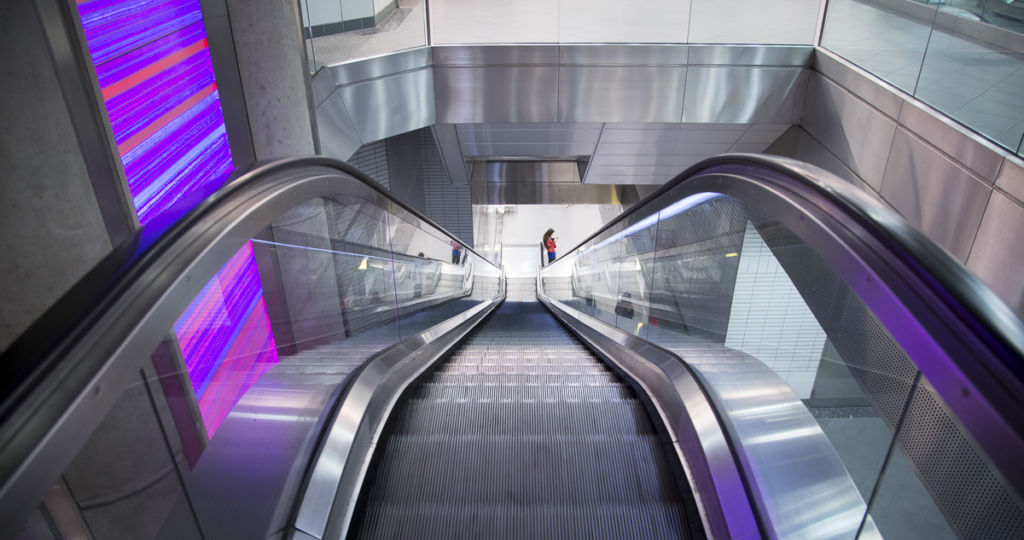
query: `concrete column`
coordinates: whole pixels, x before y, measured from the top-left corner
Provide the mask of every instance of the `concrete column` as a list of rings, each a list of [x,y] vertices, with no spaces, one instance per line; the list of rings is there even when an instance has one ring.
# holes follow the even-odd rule
[[[245,103],[256,160],[261,160],[318,153],[314,110],[299,12],[297,2],[284,2],[277,0],[225,0],[236,54],[242,94]]]

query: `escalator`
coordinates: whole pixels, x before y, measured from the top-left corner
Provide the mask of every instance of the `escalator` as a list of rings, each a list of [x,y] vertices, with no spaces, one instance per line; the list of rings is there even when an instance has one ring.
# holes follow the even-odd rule
[[[559,324],[538,302],[506,302],[424,381],[413,389],[392,414],[386,438],[382,440],[349,536],[355,538],[600,538],[690,538],[703,536],[693,502],[687,500],[689,490],[633,391]]]
[[[449,250],[458,239],[345,164],[322,158],[287,159],[248,171],[176,223],[143,231],[99,264],[0,358],[0,537],[9,538],[525,538],[733,538],[1024,537],[1024,414],[1024,324],[957,262],[890,211],[824,171],[794,161],[732,154],[698,163],[542,269],[535,280],[513,280],[470,248],[454,263]]]

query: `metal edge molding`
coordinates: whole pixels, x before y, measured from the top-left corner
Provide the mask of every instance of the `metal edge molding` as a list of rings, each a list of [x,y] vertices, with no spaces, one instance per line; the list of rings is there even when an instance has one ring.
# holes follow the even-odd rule
[[[295,507],[294,533],[319,538],[344,536],[349,526],[363,481],[381,433],[395,404],[407,387],[461,340],[501,303],[502,298],[481,304],[422,333],[393,346],[370,359],[353,379],[340,398],[334,415],[322,439]]]
[[[538,280],[538,299],[566,326],[604,359],[614,364],[642,387],[656,408],[663,424],[669,432],[673,448],[687,476],[702,515],[705,530],[714,538],[754,538],[763,536],[764,528],[752,502],[754,498],[739,459],[729,444],[731,439],[702,383],[678,356],[664,349],[601,322],[545,295]]]

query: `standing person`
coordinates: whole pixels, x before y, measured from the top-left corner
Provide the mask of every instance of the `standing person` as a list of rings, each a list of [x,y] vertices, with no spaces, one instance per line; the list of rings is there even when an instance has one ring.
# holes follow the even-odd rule
[[[458,242],[453,240],[450,244],[452,249],[451,258],[451,264],[459,264],[461,257],[461,251],[462,245]]]
[[[547,251],[548,259],[548,264],[554,261],[556,257],[556,241],[554,235],[554,229],[549,228],[544,235],[544,244]]]

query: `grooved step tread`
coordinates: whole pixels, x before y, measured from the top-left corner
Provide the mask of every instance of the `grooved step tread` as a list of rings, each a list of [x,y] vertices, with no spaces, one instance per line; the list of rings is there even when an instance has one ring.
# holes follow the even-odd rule
[[[379,442],[358,503],[351,536],[363,538],[681,538],[686,529],[683,505],[672,467],[644,409],[631,390],[551,317],[539,303],[505,303],[423,382],[409,391],[392,413],[384,436]]]

